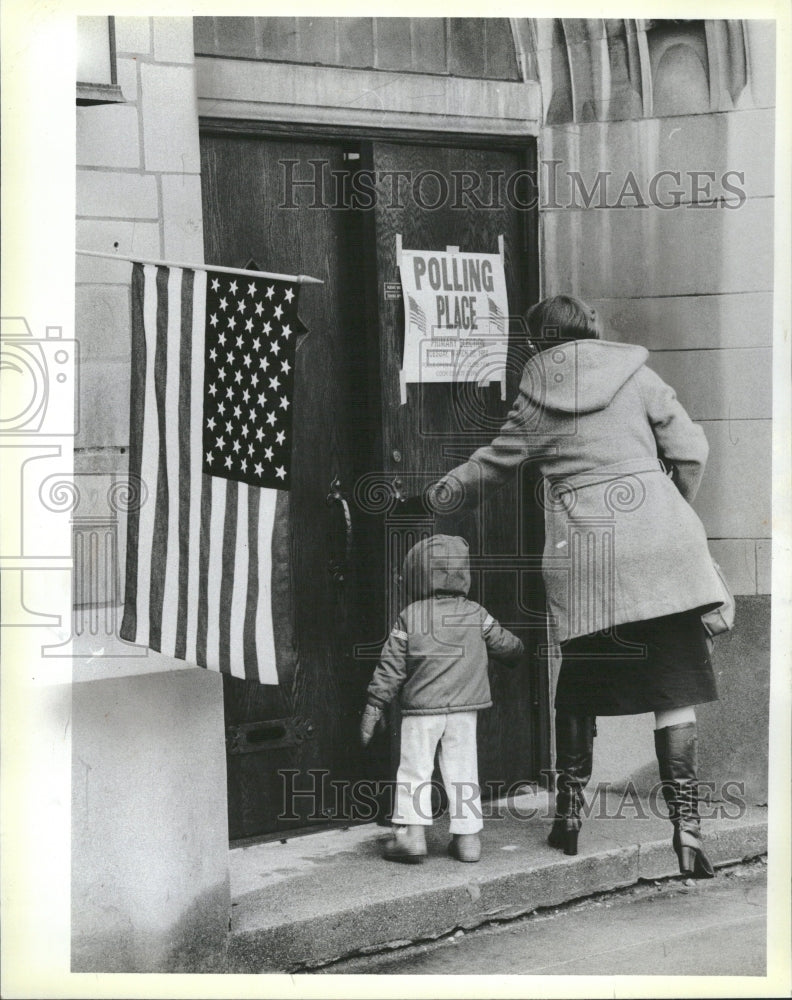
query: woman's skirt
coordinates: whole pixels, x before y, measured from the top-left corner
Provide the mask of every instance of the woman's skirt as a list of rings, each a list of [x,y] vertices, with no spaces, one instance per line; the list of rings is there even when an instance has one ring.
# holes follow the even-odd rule
[[[718,695],[700,608],[654,619],[623,624],[611,629],[575,638],[561,644],[562,662],[555,695],[555,709],[576,714],[608,716],[645,713],[700,704],[717,700]]]

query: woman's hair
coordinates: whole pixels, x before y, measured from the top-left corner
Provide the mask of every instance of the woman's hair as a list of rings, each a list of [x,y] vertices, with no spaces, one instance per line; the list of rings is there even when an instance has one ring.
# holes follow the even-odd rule
[[[553,344],[559,344],[582,339],[600,339],[602,334],[602,326],[596,310],[583,301],[575,297],[566,295],[558,295],[541,300],[529,309],[526,316],[529,331],[533,340],[537,341],[541,350]]]

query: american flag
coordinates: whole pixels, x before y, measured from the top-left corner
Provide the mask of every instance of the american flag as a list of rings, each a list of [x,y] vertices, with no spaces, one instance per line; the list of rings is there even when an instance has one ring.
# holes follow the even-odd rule
[[[132,276],[132,376],[130,446],[130,479],[142,482],[147,499],[129,513],[125,597],[121,637],[179,659],[262,683],[277,684],[271,603],[271,541],[278,490],[289,490],[291,475],[291,436],[296,336],[304,330],[297,316],[297,283],[260,277],[135,263]]]
[[[425,334],[427,329],[426,316],[425,312],[412,296],[408,296],[409,302],[409,321],[411,325],[418,327],[421,332]]]
[[[490,312],[490,320],[492,325],[495,326],[498,331],[503,334],[506,332],[505,327],[505,317],[503,313],[499,308],[492,298],[488,296],[488,304]]]

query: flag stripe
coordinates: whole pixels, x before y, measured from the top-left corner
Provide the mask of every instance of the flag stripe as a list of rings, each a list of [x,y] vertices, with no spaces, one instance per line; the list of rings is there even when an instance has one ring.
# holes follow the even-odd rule
[[[203,412],[199,403],[202,399],[204,371],[204,336],[206,285],[206,272],[193,273],[193,295],[191,379],[191,407],[189,431],[189,460],[190,464],[189,497],[189,569],[188,580],[186,658],[198,664],[197,642],[200,571],[201,510],[203,493],[202,454]],[[205,646],[204,642],[204,666],[205,662]]]
[[[206,659],[208,668],[216,670],[220,669],[220,635],[221,589],[223,578],[223,564],[222,560],[226,509],[226,493],[230,481],[214,476],[210,478],[211,488],[211,502],[208,545],[209,553],[208,571]]]
[[[202,474],[201,481],[199,556],[198,601],[196,628],[196,661],[200,666],[207,667],[208,600],[209,544],[212,503],[212,478]]]
[[[259,680],[258,672],[259,668],[256,641],[256,612],[259,590],[258,535],[260,530],[259,517],[261,491],[257,489],[248,489],[248,572],[243,637],[244,676],[249,680]]]
[[[220,600],[219,605],[219,655],[220,671],[231,673],[230,660],[230,638],[232,594],[234,587],[235,551],[237,547],[238,484],[235,480],[227,480],[225,514],[222,539]]]
[[[131,354],[134,361],[131,367],[129,465],[130,493],[138,496],[139,502],[131,504],[128,514],[127,527],[127,545],[124,613],[120,634],[123,639],[134,643],[137,631],[137,605],[138,593],[137,580],[140,509],[145,500],[144,490],[146,485],[141,476],[142,448],[142,433],[144,418],[145,376],[146,370],[146,346],[143,311],[145,277],[142,264],[134,264],[132,271],[131,288]]]
[[[163,591],[160,630],[160,649],[164,654],[175,655],[179,599],[180,520],[180,459],[179,436],[181,380],[189,376],[189,369],[182,369],[180,347],[183,303],[182,292],[183,271],[171,268],[167,273],[166,332],[166,347],[164,420],[169,430],[164,435],[166,460],[167,510],[165,530],[165,555],[162,566]]]
[[[259,586],[255,632],[258,651],[259,679],[261,683],[278,684],[275,656],[271,599],[272,551],[272,538],[276,507],[277,491],[271,490],[262,490],[260,497],[260,508],[258,540]]]
[[[178,447],[179,481],[178,500],[178,529],[179,547],[177,615],[174,654],[177,658],[186,658],[188,595],[188,584],[190,565],[190,494],[191,478],[190,461],[192,450],[190,438],[192,359],[193,295],[194,271],[184,271],[182,275],[181,316],[181,334],[179,358]]]
[[[156,338],[153,385],[158,429],[157,469],[156,476],[156,506],[153,529],[151,560],[151,580],[149,602],[149,645],[156,650],[161,650],[161,634],[165,565],[167,554],[168,512],[168,487],[166,433],[167,329],[168,321],[168,269],[158,267],[156,278]]]
[[[248,579],[248,492],[257,489],[241,482],[238,486],[237,509],[237,516],[235,528],[235,543],[233,555],[234,563],[232,573],[233,580],[229,621],[230,628],[229,639],[229,662],[230,672],[237,677],[245,678],[243,639]]]

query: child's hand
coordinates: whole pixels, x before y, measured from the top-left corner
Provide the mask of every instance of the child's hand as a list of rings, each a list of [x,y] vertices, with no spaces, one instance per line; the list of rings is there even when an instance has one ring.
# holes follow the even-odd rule
[[[382,716],[382,709],[372,704],[367,704],[363,713],[360,726],[360,736],[361,742],[364,747],[368,746],[372,738],[375,728],[380,721]]]

